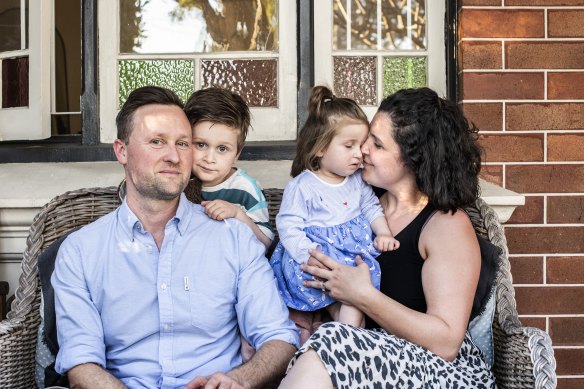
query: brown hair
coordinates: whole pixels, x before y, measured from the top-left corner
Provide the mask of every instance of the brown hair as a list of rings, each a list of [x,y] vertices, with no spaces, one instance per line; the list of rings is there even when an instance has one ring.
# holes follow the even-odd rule
[[[192,127],[199,122],[206,121],[222,124],[237,129],[238,133],[237,151],[240,152],[244,146],[250,124],[250,111],[248,106],[241,96],[226,89],[218,87],[211,87],[196,91],[191,95],[186,104],[184,110]]]
[[[147,86],[138,88],[131,92],[116,117],[117,134],[117,138],[127,144],[131,134],[134,114],[140,107],[151,104],[170,105],[175,105],[182,109],[184,105],[178,96],[172,91],[165,88],[154,86]]]
[[[327,148],[336,134],[337,129],[347,122],[361,122],[368,125],[368,120],[365,114],[356,102],[349,98],[343,98],[335,97],[332,91],[328,88],[324,86],[316,86],[312,89],[308,104],[308,108],[309,114],[306,122],[300,131],[298,136],[296,154],[292,164],[291,172],[291,176],[295,177],[305,170],[317,171],[320,167],[320,158],[316,154]]]

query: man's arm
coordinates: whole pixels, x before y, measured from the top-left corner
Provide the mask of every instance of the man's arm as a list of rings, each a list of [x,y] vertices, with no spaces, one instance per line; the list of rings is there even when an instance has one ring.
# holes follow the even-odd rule
[[[295,346],[286,342],[278,340],[271,340],[262,345],[248,362],[234,369],[227,374],[245,387],[254,388],[262,387],[270,383],[279,382],[284,375],[286,367],[294,354],[296,350]]]
[[[296,350],[296,347],[286,342],[277,340],[272,340],[265,343],[254,355],[248,362],[234,369],[226,374],[219,372],[207,377],[197,377],[186,386],[185,389],[210,389],[225,388],[238,389],[243,388],[247,389],[262,388],[272,383],[275,388],[283,376],[287,365]]]
[[[119,380],[98,365],[91,363],[87,363],[85,364],[77,365],[68,372],[68,376],[71,389],[89,389],[93,388],[116,389],[122,389],[127,388]]]

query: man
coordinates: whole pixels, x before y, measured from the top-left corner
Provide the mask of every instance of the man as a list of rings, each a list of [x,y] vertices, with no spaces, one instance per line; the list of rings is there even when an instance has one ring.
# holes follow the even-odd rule
[[[60,348],[55,369],[62,374],[67,372],[72,387],[87,388],[157,387],[162,388],[183,388],[245,388],[262,386],[282,374],[298,343],[298,334],[277,291],[273,274],[263,254],[264,248],[247,226],[237,220],[215,221],[206,216],[202,207],[190,203],[182,193],[190,177],[192,162],[191,128],[182,108],[181,100],[171,91],[156,87],[143,87],[132,92],[116,118],[118,135],[113,147],[118,160],[125,168],[126,198],[118,209],[70,235],[61,246],[52,280],[54,288]],[[239,328],[242,334],[258,351],[248,363],[241,364]]]

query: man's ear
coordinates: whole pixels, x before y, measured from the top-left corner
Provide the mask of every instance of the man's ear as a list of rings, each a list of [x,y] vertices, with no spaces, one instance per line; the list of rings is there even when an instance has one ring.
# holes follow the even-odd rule
[[[114,151],[118,161],[121,165],[125,165],[127,162],[127,146],[122,140],[118,139],[116,139],[113,144]]]

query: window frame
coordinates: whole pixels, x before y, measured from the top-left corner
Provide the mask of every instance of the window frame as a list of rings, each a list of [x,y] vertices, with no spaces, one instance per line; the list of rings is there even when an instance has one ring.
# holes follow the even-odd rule
[[[0,163],[61,162],[106,161],[116,161],[111,143],[104,143],[100,140],[99,93],[98,42],[97,0],[82,0],[82,78],[83,89],[81,99],[81,109],[83,121],[82,137],[64,136],[54,136],[40,141],[0,141]],[[306,103],[315,79],[314,70],[314,16],[313,2],[309,0],[298,0],[296,4],[297,10],[297,97],[297,130],[301,127],[307,116]],[[457,33],[459,0],[446,1],[446,5],[445,24],[447,97],[458,102],[457,61]],[[262,141],[258,142],[248,142],[242,152],[240,160],[283,160],[293,158],[295,151],[295,141]],[[46,111],[50,112],[49,103]]]
[[[25,37],[21,37],[21,49],[0,53],[0,61],[18,57],[28,57],[29,103],[27,107],[0,108],[0,122],[9,123],[9,127],[5,127],[0,134],[0,139],[6,141],[22,139],[41,139],[50,136],[50,77],[49,73],[50,65],[50,34],[45,34],[51,21],[52,1],[42,1],[36,7],[29,3],[29,29],[24,33],[28,38],[28,47],[24,48]],[[21,0],[21,7],[27,3]],[[25,29],[21,24],[21,32]]]

